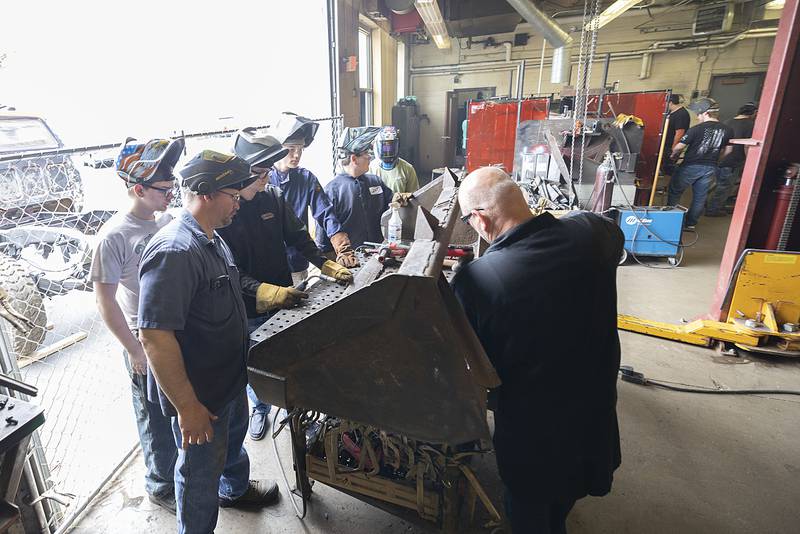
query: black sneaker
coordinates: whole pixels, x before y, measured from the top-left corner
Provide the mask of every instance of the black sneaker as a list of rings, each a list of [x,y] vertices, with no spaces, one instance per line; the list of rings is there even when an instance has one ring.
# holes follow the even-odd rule
[[[148,497],[151,502],[172,513],[172,514],[176,514],[176,505],[175,498],[174,494],[156,495],[148,494]]]
[[[249,507],[266,506],[276,502],[279,495],[278,487],[275,481],[267,479],[262,480],[250,480],[247,489],[243,495],[234,500],[226,499],[219,496],[219,506],[223,508],[234,507]]]

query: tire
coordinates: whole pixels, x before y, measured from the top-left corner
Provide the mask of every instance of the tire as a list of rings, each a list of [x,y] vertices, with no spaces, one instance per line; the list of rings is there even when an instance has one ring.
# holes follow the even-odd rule
[[[47,319],[42,297],[28,271],[19,261],[5,255],[0,254],[0,283],[7,293],[12,307],[36,325],[27,335],[11,327],[5,320],[0,319],[5,324],[13,345],[12,349],[17,357],[31,354],[40,347],[47,333],[46,327]]]

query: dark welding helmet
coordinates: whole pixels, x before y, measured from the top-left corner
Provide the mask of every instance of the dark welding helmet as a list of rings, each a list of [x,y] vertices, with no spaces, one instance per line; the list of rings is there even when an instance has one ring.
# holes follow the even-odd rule
[[[183,186],[200,195],[209,195],[223,188],[231,188],[240,190],[251,184],[257,178],[251,174],[250,165],[243,159],[235,155],[217,152],[212,150],[204,150],[191,159],[180,172]]]
[[[375,141],[375,148],[376,156],[383,162],[387,164],[394,164],[399,156],[399,138],[397,129],[393,126],[386,126],[381,129]]]
[[[288,149],[284,148],[282,142],[277,139],[265,129],[258,129],[251,127],[240,130],[237,135],[234,145],[234,151],[235,155],[243,159],[253,168],[268,169],[272,167],[274,163],[284,158],[289,153]]]

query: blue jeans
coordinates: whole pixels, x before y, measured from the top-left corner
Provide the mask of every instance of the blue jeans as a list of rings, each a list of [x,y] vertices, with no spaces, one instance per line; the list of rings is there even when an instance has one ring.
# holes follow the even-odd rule
[[[160,405],[147,401],[147,375],[139,375],[132,372],[127,352],[123,351],[125,365],[131,380],[132,403],[136,420],[138,434],[146,468],[145,479],[145,490],[151,495],[161,497],[174,494],[174,468],[177,456],[177,451],[173,436],[170,418],[163,415]]]
[[[245,395],[243,391],[235,399],[216,413],[218,419],[212,422],[214,437],[212,442],[201,445],[189,445],[186,450],[180,448],[182,438],[177,416],[171,419],[175,442],[178,446],[178,455],[175,467],[175,484],[178,534],[208,534],[213,532],[218,518],[218,498],[235,499],[244,494],[248,487],[250,466],[248,456],[243,446],[248,424],[247,404]]]
[[[719,167],[717,177],[716,186],[708,201],[706,211],[710,213],[720,212],[724,207],[727,200],[733,188],[734,182],[734,169],[730,167]]]
[[[271,405],[260,400],[248,382],[246,389],[247,395],[250,402],[251,411],[266,414],[270,412],[272,407]],[[248,318],[248,334],[252,334],[257,329],[266,321],[268,317],[262,316],[263,317]]]
[[[697,224],[703,212],[708,193],[714,182],[717,171],[717,166],[692,164],[688,165],[681,165],[672,176],[669,186],[667,204],[672,207],[678,204],[684,191],[688,188],[692,187],[693,197],[686,219],[686,225],[693,226]]]

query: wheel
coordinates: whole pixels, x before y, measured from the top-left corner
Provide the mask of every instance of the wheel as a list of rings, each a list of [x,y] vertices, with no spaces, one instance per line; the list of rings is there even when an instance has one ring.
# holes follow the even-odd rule
[[[12,348],[17,356],[27,355],[38,349],[46,335],[47,316],[42,297],[28,271],[21,262],[9,256],[0,254],[0,283],[8,295],[12,308],[34,323],[34,328],[29,332],[23,333],[13,328],[4,320],[0,319],[6,326],[13,344]]]
[[[618,264],[621,265],[625,263],[627,261],[628,257],[628,251],[625,249],[623,249]]]

